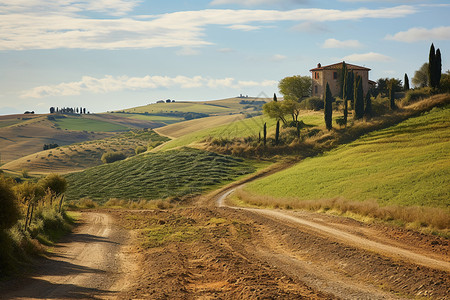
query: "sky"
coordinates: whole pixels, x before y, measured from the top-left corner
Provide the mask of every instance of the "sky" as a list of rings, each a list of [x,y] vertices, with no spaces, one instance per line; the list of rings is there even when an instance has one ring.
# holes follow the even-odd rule
[[[406,72],[410,79],[427,59],[431,42],[442,52],[443,71],[450,69],[450,5],[448,0],[397,0],[326,0],[176,0],[166,1],[144,0],[0,0],[0,114],[22,113],[27,110],[46,114],[50,107],[86,107],[89,111],[98,113],[149,104],[161,99],[188,100],[213,100],[245,95],[252,97],[269,97],[278,92],[277,86],[280,79],[292,75],[311,76],[309,70],[320,64],[325,65],[342,61],[371,68],[369,75],[371,80],[388,77],[403,79]]]

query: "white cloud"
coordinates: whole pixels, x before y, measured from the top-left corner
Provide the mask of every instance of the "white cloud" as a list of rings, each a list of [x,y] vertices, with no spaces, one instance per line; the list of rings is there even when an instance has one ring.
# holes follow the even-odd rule
[[[412,42],[422,41],[445,40],[450,40],[450,26],[441,26],[443,27],[438,27],[431,29],[421,28],[415,27],[403,32],[399,32],[394,35],[387,35],[384,39],[411,43]]]
[[[93,19],[80,15],[78,10],[64,7],[63,12],[58,14],[57,10],[47,13],[40,10],[36,12],[15,10],[4,0],[0,0],[6,2],[2,8],[6,13],[0,14],[0,50],[52,49],[61,48],[106,49],[170,47],[198,47],[213,44],[204,39],[206,27],[210,25],[229,26],[234,29],[249,30],[261,28],[250,24],[256,22],[303,21],[315,22],[357,20],[368,18],[396,18],[415,13],[417,8],[410,6],[401,6],[379,9],[335,10],[329,9],[300,9],[280,11],[276,10],[241,10],[211,9],[195,11],[183,11],[165,14],[134,17]],[[103,0],[103,3],[117,3],[115,12],[122,12],[126,10],[121,5],[138,3],[136,1],[114,0]],[[75,3],[74,0],[60,0],[56,3]],[[90,0],[80,3],[89,3],[93,7],[94,0]],[[39,3],[43,0],[35,0],[30,3]],[[28,3],[25,0],[18,3]]]
[[[272,56],[272,60],[275,61],[281,61],[286,59],[288,58],[284,55],[278,54],[276,54]]]
[[[235,24],[237,25],[232,25],[227,27],[227,28],[235,30],[250,31],[257,30],[261,28],[260,26],[256,26],[243,24]]]
[[[327,39],[322,46],[324,48],[358,48],[362,47],[362,45],[359,41],[355,40],[352,40],[340,41],[336,39],[332,38],[328,39]]]
[[[382,54],[371,52],[367,53],[361,54],[352,54],[344,57],[343,60],[346,61],[363,62],[374,61],[381,62],[386,61],[390,61],[393,59],[390,57]]]
[[[209,4],[212,5],[225,5],[234,4],[246,6],[271,5],[278,4],[304,3],[309,2],[306,0],[214,0]]]
[[[139,90],[165,88],[179,88],[184,89],[210,87],[211,88],[228,88],[239,89],[243,87],[256,86],[266,87],[267,86],[276,86],[278,82],[274,80],[252,81],[239,81],[234,78],[229,78],[217,79],[200,76],[189,77],[180,75],[175,77],[161,76],[152,76],[148,75],[143,77],[113,76],[107,75],[102,78],[97,78],[89,76],[83,76],[80,81],[63,83],[53,85],[39,86],[22,93],[21,98],[43,98],[49,96],[70,96],[79,95],[84,92],[99,93],[103,93],[116,92],[126,90]]]

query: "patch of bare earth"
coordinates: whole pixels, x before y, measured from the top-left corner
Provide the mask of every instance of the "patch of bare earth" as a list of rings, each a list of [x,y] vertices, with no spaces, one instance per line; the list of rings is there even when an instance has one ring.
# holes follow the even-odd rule
[[[118,211],[114,213],[126,228],[136,230],[137,244],[141,269],[136,281],[130,290],[122,292],[119,297],[132,298],[171,299],[175,298],[192,299],[296,299],[300,298],[311,299],[388,299],[421,297],[436,299],[445,299],[449,297],[450,275],[446,267],[427,266],[405,258],[352,243],[306,226],[253,211],[229,208],[198,207],[178,209],[147,211]],[[443,239],[380,225],[368,225],[352,220],[319,214],[300,213],[299,217],[384,245],[404,250],[448,264],[448,242]],[[154,237],[162,235],[166,238],[155,243]],[[171,234],[164,234],[164,230]]]

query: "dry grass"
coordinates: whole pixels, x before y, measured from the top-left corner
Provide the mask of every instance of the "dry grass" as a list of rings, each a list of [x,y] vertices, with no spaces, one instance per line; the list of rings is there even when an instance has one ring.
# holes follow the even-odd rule
[[[277,198],[269,196],[258,196],[247,192],[241,189],[236,189],[235,196],[238,202],[253,206],[262,207],[293,209],[301,209],[322,212],[333,211],[343,215],[353,214],[385,221],[392,221],[403,225],[411,228],[437,230],[446,235],[450,235],[450,210],[442,208],[411,206],[408,207],[395,205],[381,206],[374,200],[362,201],[352,201],[341,198],[337,198],[316,200],[300,200],[293,198]]]

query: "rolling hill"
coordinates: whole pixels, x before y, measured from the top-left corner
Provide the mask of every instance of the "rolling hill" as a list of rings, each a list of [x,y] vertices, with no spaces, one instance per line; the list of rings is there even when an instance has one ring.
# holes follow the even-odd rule
[[[289,169],[246,185],[244,191],[253,195],[271,197],[272,205],[288,203],[295,208],[295,203],[307,200],[317,200],[339,198],[356,201],[361,201],[374,199],[381,205],[398,205],[405,206],[416,205],[448,209],[450,205],[450,193],[448,188],[450,184],[450,105],[443,108],[436,108],[418,117],[411,118],[392,127],[370,133],[353,142],[339,147],[321,156],[307,159]],[[258,196],[254,201],[258,202]]]

